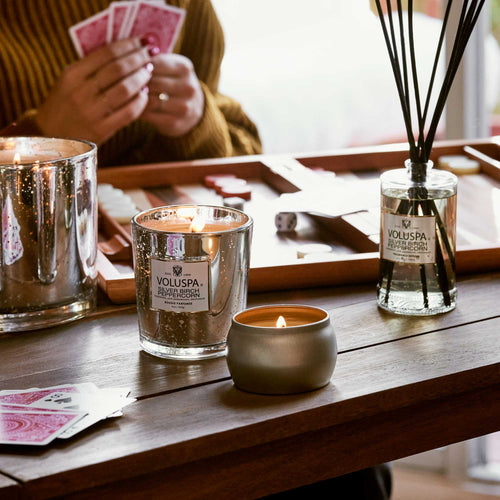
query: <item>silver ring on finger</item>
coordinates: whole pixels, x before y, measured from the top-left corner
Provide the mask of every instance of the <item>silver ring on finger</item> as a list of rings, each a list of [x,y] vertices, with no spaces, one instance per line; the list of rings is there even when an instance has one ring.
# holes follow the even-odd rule
[[[162,111],[164,111],[164,107],[166,103],[169,99],[170,98],[168,94],[164,92],[162,92],[158,94],[158,103],[157,110],[161,112]]]

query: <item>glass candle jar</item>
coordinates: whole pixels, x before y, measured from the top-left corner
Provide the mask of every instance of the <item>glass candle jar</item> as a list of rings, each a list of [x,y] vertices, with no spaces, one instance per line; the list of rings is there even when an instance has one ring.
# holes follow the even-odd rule
[[[224,207],[197,205],[183,205],[157,208],[145,211],[135,216],[132,221],[133,249],[140,336],[140,343],[145,351],[161,357],[177,359],[201,359],[225,355],[227,334],[234,314],[246,306],[250,247],[253,222],[249,216],[238,210]]]
[[[9,332],[38,329],[80,318],[94,307],[96,299],[97,274],[95,265],[97,250],[96,145],[85,141],[38,137],[0,138],[0,202],[2,209],[2,235],[0,242],[0,331]]]

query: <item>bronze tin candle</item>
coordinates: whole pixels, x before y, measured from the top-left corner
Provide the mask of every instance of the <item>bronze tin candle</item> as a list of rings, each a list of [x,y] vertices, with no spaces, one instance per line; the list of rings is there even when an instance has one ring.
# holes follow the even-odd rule
[[[336,337],[327,312],[321,308],[299,305],[273,305],[248,309],[236,314],[233,318],[227,341],[227,363],[235,385],[244,391],[266,394],[287,394],[305,392],[325,386],[329,382],[336,363],[337,353]],[[284,318],[286,326],[277,326],[280,317]]]

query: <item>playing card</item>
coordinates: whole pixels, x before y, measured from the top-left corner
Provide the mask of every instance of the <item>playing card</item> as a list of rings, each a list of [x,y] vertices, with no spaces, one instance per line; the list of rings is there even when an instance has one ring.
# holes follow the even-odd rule
[[[13,444],[46,445],[68,428],[78,419],[83,415],[79,412],[62,412],[52,413],[48,412],[12,411],[7,410],[0,412],[0,444]]]
[[[126,16],[122,24],[119,35],[119,39],[128,38],[130,31],[131,24],[132,20],[135,16],[138,5],[137,1],[130,1],[128,6]]]
[[[59,391],[67,393],[93,393],[98,391],[97,387],[92,383],[82,383],[80,384],[64,384],[57,386],[49,387],[41,389],[39,388],[34,388],[23,390],[4,390],[0,391],[0,404],[18,404],[36,406],[35,402],[42,399],[46,396],[54,392]]]
[[[108,43],[114,41],[121,39],[122,37],[120,36],[122,28],[125,24],[128,17],[131,5],[131,2],[127,1],[117,1],[111,3],[109,9],[108,29],[107,38]]]
[[[56,412],[61,410],[51,409],[46,409],[25,405],[4,404],[0,404],[0,412],[5,411],[15,411],[38,412]]]
[[[185,16],[185,10],[156,2],[140,0],[136,2],[135,10],[132,14],[130,25],[126,35],[128,37],[134,37],[139,36],[149,37],[153,40],[152,44],[157,45],[162,53],[167,53],[171,52],[176,41]]]
[[[69,33],[77,52],[80,57],[84,56],[107,43],[108,34],[109,10],[108,8],[73,26],[69,28]]]
[[[17,404],[30,405],[59,389],[69,393],[74,392],[78,392],[78,388],[73,385],[69,385],[65,386],[61,386],[56,388],[36,389],[32,389],[23,391],[0,391],[0,403],[5,404]]]
[[[102,401],[96,406],[88,410],[88,414],[68,428],[57,437],[65,440],[66,439],[71,437],[101,420],[114,416],[115,413],[120,411],[124,407],[135,401],[135,398],[118,398],[120,399]]]
[[[121,409],[136,400],[127,396],[131,390],[127,388],[110,388],[100,389],[90,382],[81,384],[68,384],[46,388],[34,388],[26,390],[8,390],[0,391],[0,413],[12,413],[55,414],[78,414],[79,418],[72,421],[57,432],[56,436],[62,438],[68,438],[99,421],[108,417],[120,416]],[[47,444],[44,440],[39,444]]]

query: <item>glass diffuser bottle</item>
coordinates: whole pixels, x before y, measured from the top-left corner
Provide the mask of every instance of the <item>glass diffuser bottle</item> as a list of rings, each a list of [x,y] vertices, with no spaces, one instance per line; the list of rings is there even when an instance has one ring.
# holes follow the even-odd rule
[[[406,160],[406,169],[396,169],[385,172],[381,177],[381,214],[380,269],[377,297],[379,307],[394,313],[409,315],[430,315],[447,312],[456,307],[455,259],[457,177],[448,171],[432,170],[432,161],[420,163]]]
[[[443,16],[432,69],[426,91],[419,81],[415,43],[413,2],[409,1],[404,8],[401,0],[395,4],[387,0],[384,9],[381,0],[375,0],[376,9],[381,25],[402,110],[408,140],[410,160],[406,161],[406,168],[387,172],[381,176],[381,219],[380,276],[377,290],[378,306],[394,313],[410,315],[431,315],[446,312],[456,308],[455,259],[456,207],[457,179],[453,174],[443,171],[433,171],[430,159],[434,138],[453,82],[469,39],[486,0],[473,0],[455,3],[451,0],[443,1]],[[445,58],[445,75],[438,85],[437,94],[433,92],[449,19],[458,20],[449,56]],[[431,105],[433,94],[437,97],[435,104]],[[413,134],[418,125],[418,135]]]

